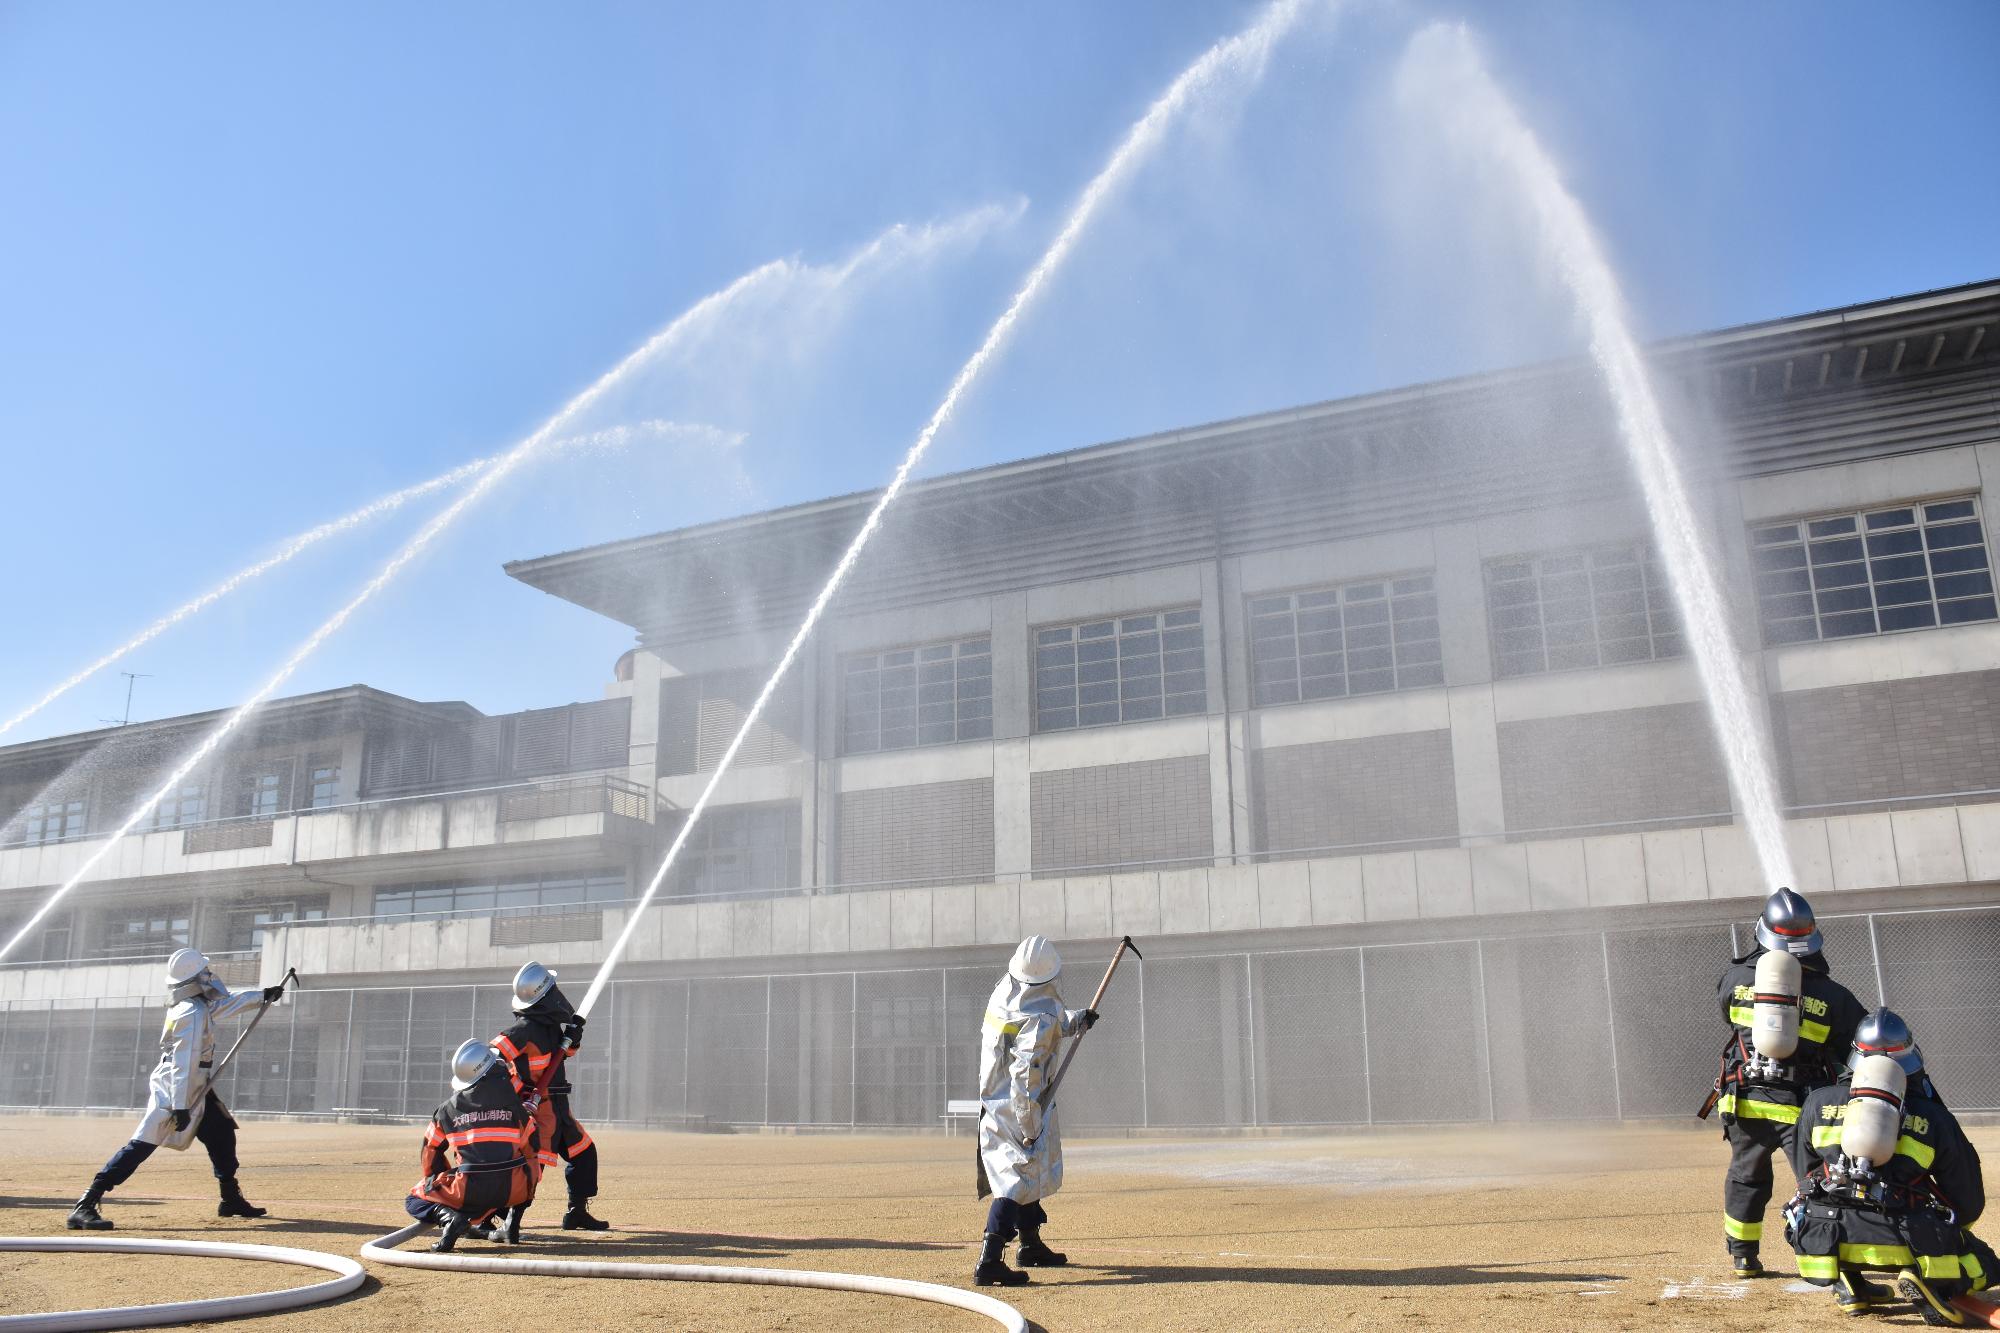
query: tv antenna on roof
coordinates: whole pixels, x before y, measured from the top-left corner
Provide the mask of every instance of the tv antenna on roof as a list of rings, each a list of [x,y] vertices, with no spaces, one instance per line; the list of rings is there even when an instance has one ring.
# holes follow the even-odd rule
[[[129,725],[134,691],[137,678],[151,678],[153,673],[138,673],[121,670],[120,674],[128,680],[127,695],[123,717],[119,719],[102,718],[100,720],[108,724],[123,726]]]

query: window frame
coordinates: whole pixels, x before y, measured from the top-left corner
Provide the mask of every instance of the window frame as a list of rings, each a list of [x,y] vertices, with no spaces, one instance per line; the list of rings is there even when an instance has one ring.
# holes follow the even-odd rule
[[[843,654],[838,663],[838,753],[845,755],[879,754],[943,745],[991,741],[993,737],[993,641],[990,632]],[[906,668],[911,672],[909,726],[893,729],[899,734],[907,730],[911,738],[907,742],[887,743],[884,738],[892,730],[883,724],[888,711],[883,704],[885,673]],[[873,673],[874,745],[855,745],[855,702],[849,686],[854,677]],[[951,736],[925,738],[924,708],[939,706],[936,700],[926,704],[924,690],[947,684],[951,687]],[[924,680],[925,668],[949,662],[952,669],[950,682]],[[984,675],[966,673],[961,665],[984,659]],[[984,693],[966,694],[967,683],[984,680]],[[984,702],[984,713],[967,713],[965,704]],[[924,657],[941,649],[951,650],[949,657]],[[985,644],[984,652],[965,652],[968,645]],[[908,653],[908,663],[886,660]],[[858,665],[871,660],[874,666]]]
[[[17,817],[21,824],[23,844],[34,846],[56,845],[85,838],[89,832],[89,801],[87,797],[53,798],[34,802],[22,808]],[[51,833],[50,826],[52,820],[60,825],[59,831]]]
[[[1749,523],[1744,534],[1761,643],[1768,650],[2000,621],[2000,591],[1996,591],[1993,552],[1978,491],[1926,496],[1851,509],[1813,512]],[[1953,546],[1933,546],[1930,532],[1968,524],[1977,528],[1978,540]],[[1977,551],[1980,563],[1938,569],[1936,556]],[[1940,595],[1939,581],[1983,579],[1985,587]],[[1946,607],[1972,607],[1984,601],[1994,614],[1947,619]],[[1884,625],[1884,615],[1923,609],[1927,620]],[[1920,585],[1926,596],[1883,601],[1883,589],[1911,590]],[[1966,505],[1970,513],[1931,518],[1930,509]],[[1829,620],[1857,625],[1864,612],[1870,626],[1827,632]],[[1780,630],[1810,623],[1812,635],[1787,636]],[[1912,521],[1870,523],[1908,510]],[[1865,589],[1866,605],[1839,606]],[[1855,548],[1852,559],[1838,559],[1840,548],[1851,541]],[[1778,554],[1794,550],[1800,555],[1796,565]],[[1921,576],[1906,567],[1911,559],[1921,560]],[[1788,528],[1792,538],[1766,539]],[[1773,608],[1795,613],[1772,615]]]
[[[1194,601],[1059,621],[1032,627],[1029,644],[1033,734],[1048,734],[1206,715],[1209,711],[1207,656],[1209,643],[1203,605]],[[1107,663],[1113,668],[1107,679],[1084,680],[1084,647],[1107,641],[1113,646],[1109,659],[1099,653],[1088,664],[1097,675]],[[1150,675],[1159,681],[1158,693],[1127,696],[1127,679],[1145,680]],[[1125,640],[1150,633],[1158,638],[1156,650],[1126,653]],[[1124,671],[1125,661],[1141,662],[1157,656],[1157,671]],[[1194,645],[1169,646],[1168,636],[1193,631]],[[1101,710],[1109,703],[1116,707],[1116,716],[1085,718],[1085,709]],[[1045,655],[1066,650],[1070,653],[1067,664],[1046,660]],[[1069,705],[1048,701],[1049,694],[1069,691]],[[1169,654],[1183,654],[1181,667],[1168,670]],[[1170,700],[1195,700],[1195,707],[1170,707]],[[1152,618],[1154,626],[1130,628],[1128,622]],[[1168,690],[1169,677],[1182,677],[1183,688]],[[1068,633],[1067,642],[1050,642],[1047,635]],[[1086,635],[1082,632],[1108,626],[1108,633]],[[1148,713],[1143,705],[1156,701],[1160,711]],[[1046,673],[1059,673],[1067,669],[1068,683]],[[1109,701],[1101,696],[1107,684],[1114,690]],[[1086,689],[1099,692],[1099,698],[1085,699]],[[1066,713],[1072,718],[1066,722],[1050,721]],[[1127,702],[1142,706],[1128,715]],[[1172,618],[1192,616],[1175,624]],[[1194,654],[1192,666],[1185,655]]]
[[[1687,655],[1686,638],[1659,553],[1648,539],[1626,541],[1590,542],[1485,559],[1482,563],[1482,582],[1493,680],[1501,681],[1574,671],[1606,669],[1684,659]],[[1597,557],[1618,552],[1633,554],[1639,580],[1637,588],[1599,587],[1599,574],[1627,566],[1597,563]],[[1506,636],[1529,633],[1528,626],[1505,623],[1508,614],[1531,606],[1537,611],[1534,622],[1535,648],[1509,647]],[[1555,661],[1556,648],[1572,652],[1584,646],[1575,629],[1587,625],[1593,660]],[[1588,617],[1549,621],[1548,607],[1580,602],[1588,608]],[[1553,597],[1546,592],[1549,580],[1583,577],[1583,590]],[[1498,601],[1495,593],[1501,586],[1532,584],[1533,599]],[[1644,633],[1605,634],[1606,620],[1644,620]],[[1606,645],[1644,643],[1646,654],[1606,658]],[[1640,595],[1637,609],[1605,609],[1604,600],[1634,594]],[[1509,670],[1507,660],[1521,658],[1532,650],[1540,656],[1541,666]],[[1530,579],[1496,578],[1499,569],[1524,565],[1534,570]],[[1576,569],[1545,569],[1546,561],[1578,560]],[[1570,641],[1551,644],[1551,626],[1568,633]]]
[[[1443,686],[1442,629],[1435,569],[1408,569],[1399,572],[1244,594],[1243,608],[1249,676],[1249,707],[1260,708],[1333,701]],[[1351,653],[1385,651],[1382,645],[1349,646],[1349,628],[1372,629],[1373,624],[1349,625],[1349,593],[1376,587],[1383,589],[1381,598],[1354,598],[1353,606],[1382,604],[1388,635],[1388,666],[1364,668],[1365,675],[1388,671],[1388,685],[1354,690]],[[1304,663],[1309,658],[1331,656],[1339,660],[1340,691],[1307,694]],[[1266,669],[1290,660],[1292,698],[1264,698]],[[1330,628],[1300,630],[1301,615],[1325,611],[1330,607],[1338,610],[1338,623]],[[1302,635],[1338,634],[1339,648],[1310,653],[1303,651]],[[1398,617],[1399,599],[1430,599],[1430,613]],[[1429,660],[1400,661],[1404,646],[1435,645],[1436,655]],[[1282,619],[1290,622],[1287,636],[1259,635],[1260,623]],[[1398,626],[1427,620],[1433,627],[1432,635],[1403,637]],[[1290,645],[1287,653],[1270,660],[1263,658],[1260,644],[1279,642],[1281,638]],[[1435,672],[1435,679],[1404,681],[1403,672]],[[1397,585],[1423,579],[1427,587],[1398,592]],[[1300,606],[1301,598],[1332,597],[1325,605]],[[1268,605],[1281,599],[1288,604],[1283,611],[1271,610]],[[1310,679],[1331,679],[1321,671]]]

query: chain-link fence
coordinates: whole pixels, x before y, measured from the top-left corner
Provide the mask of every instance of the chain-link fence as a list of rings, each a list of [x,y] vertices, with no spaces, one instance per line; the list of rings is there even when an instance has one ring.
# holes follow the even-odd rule
[[[1154,958],[1121,967],[1097,1027],[1061,1094],[1070,1128],[1280,1126],[1687,1116],[1706,1093],[1723,1039],[1714,983],[1723,964],[1751,943],[1740,927],[1713,925]],[[592,1019],[586,1050],[570,1069],[585,1120],[659,1124],[939,1126],[949,1100],[976,1096],[979,1030],[995,967],[936,967],[704,979],[613,981]],[[444,1094],[445,1054],[468,1034],[494,1035],[509,1023],[506,986],[307,990],[265,1018],[225,1076],[224,1099],[245,1111],[426,1117]],[[1957,1110],[2000,1110],[2000,907],[1827,918],[1832,973],[1871,1007],[1884,996],[1912,1022],[1941,1091]],[[0,1006],[0,1106],[54,1108],[138,1106],[155,1053],[163,1006],[108,999],[91,1002],[16,1001]],[[1068,1002],[1083,1004],[1108,958],[1078,950],[1066,965]]]

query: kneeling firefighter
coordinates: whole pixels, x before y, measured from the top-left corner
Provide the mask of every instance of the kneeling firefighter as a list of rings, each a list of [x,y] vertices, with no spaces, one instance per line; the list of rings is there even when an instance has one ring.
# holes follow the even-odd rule
[[[609,1224],[591,1215],[587,1204],[598,1192],[598,1154],[593,1140],[577,1121],[570,1108],[571,1086],[559,1062],[551,1075],[551,1062],[564,1061],[579,1048],[585,1020],[574,1009],[556,983],[557,974],[533,960],[522,967],[514,978],[512,1008],[519,1020],[492,1043],[510,1069],[518,1095],[528,1099],[546,1078],[547,1086],[533,1112],[539,1132],[539,1153],[542,1170],[564,1161],[569,1203],[560,1223],[565,1230],[608,1231]],[[519,1215],[509,1217],[509,1228],[518,1231]]]
[[[452,1096],[437,1109],[426,1129],[419,1160],[423,1176],[404,1203],[412,1218],[438,1224],[442,1233],[431,1249],[449,1252],[470,1229],[482,1227],[501,1210],[525,1206],[532,1199],[535,1173],[535,1123],[492,1047],[470,1038],[459,1046],[449,1060]]]
[[[246,1201],[237,1181],[236,1123],[211,1085],[215,1067],[215,1023],[261,1003],[268,1007],[283,998],[284,985],[231,993],[215,975],[205,954],[193,948],[181,948],[169,958],[164,980],[171,1000],[160,1038],[161,1057],[150,1078],[148,1107],[132,1138],[107,1161],[67,1217],[68,1229],[109,1230],[114,1225],[98,1211],[104,1195],[126,1181],[162,1145],[183,1151],[196,1139],[206,1148],[221,1193],[217,1216],[256,1219],[268,1212]]]
[[[1806,1098],[1792,1153],[1802,1188],[1787,1210],[1788,1236],[1798,1254],[1800,1275],[1816,1285],[1831,1286],[1842,1310],[1852,1315],[1881,1310],[1895,1301],[1888,1289],[1863,1277],[1863,1269],[1898,1272],[1900,1293],[1929,1324],[1958,1325],[1968,1322],[1951,1298],[1986,1288],[2000,1271],[2000,1259],[1967,1229],[1980,1218],[1985,1203],[1980,1158],[1924,1071],[1922,1055],[1905,1021],[1885,1007],[1872,1013],[1860,1026],[1846,1074]]]
[[[990,996],[982,1027],[979,1156],[993,1195],[974,1281],[977,1286],[1026,1284],[1029,1275],[1006,1264],[1005,1247],[1019,1233],[1018,1261],[1024,1267],[1061,1267],[1068,1259],[1044,1244],[1040,1232],[1048,1217],[1041,1201],[1059,1190],[1064,1170],[1056,1108],[1045,1101],[1061,1038],[1089,1029],[1098,1019],[1094,1009],[1064,1010],[1055,984],[1063,966],[1059,954],[1046,938],[1036,935],[1022,941]]]
[[[1789,1163],[1802,1103],[1810,1092],[1834,1080],[1866,1009],[1846,988],[1830,978],[1812,908],[1802,896],[1783,887],[1768,897],[1755,929],[1758,946],[1723,970],[1718,987],[1719,1008],[1731,1031],[1722,1053],[1720,1074],[1700,1115],[1719,1110],[1731,1156],[1725,1183],[1723,1228],[1734,1271],[1740,1277],[1761,1277],[1760,1245],[1764,1216],[1774,1191],[1773,1155],[1782,1151]]]

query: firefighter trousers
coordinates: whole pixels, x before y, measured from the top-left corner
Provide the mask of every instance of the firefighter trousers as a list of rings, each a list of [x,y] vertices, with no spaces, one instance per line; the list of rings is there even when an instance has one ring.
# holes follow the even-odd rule
[[[1724,1135],[1732,1151],[1724,1189],[1724,1231],[1730,1255],[1758,1255],[1766,1212],[1774,1191],[1773,1154],[1783,1157],[1788,1177],[1791,1173],[1791,1147],[1797,1125],[1771,1119],[1744,1119],[1732,1117],[1725,1122]]]
[[[225,1196],[235,1188],[238,1165],[236,1123],[212,1090],[202,1117],[195,1129],[195,1137],[207,1151],[214,1174],[223,1185]],[[91,1188],[108,1193],[128,1180],[157,1149],[157,1145],[135,1138],[117,1150],[93,1180]]]

